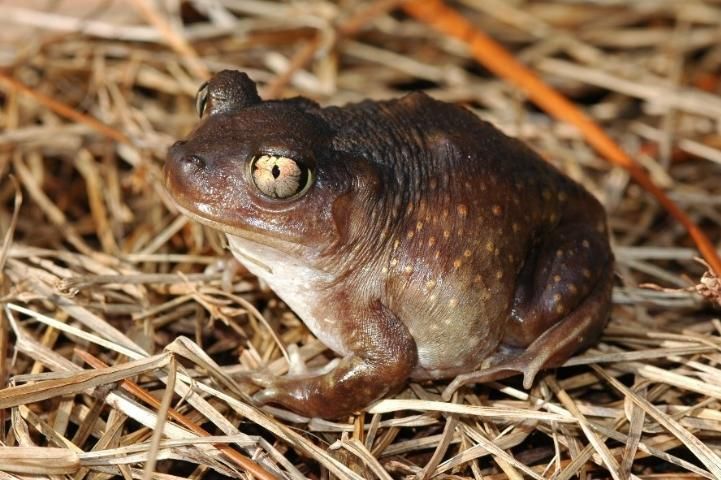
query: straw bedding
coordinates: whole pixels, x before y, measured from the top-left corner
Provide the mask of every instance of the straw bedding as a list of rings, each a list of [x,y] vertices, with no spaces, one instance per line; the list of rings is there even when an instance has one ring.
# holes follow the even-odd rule
[[[229,0],[176,2],[7,0],[0,5],[0,189],[2,362],[0,478],[37,474],[42,478],[223,478],[227,477],[348,478],[721,478],[721,334],[719,281],[701,261],[686,233],[625,172],[601,159],[571,126],[551,120],[516,89],[490,75],[471,58],[464,44],[441,36],[397,10],[360,15],[369,2]],[[276,408],[257,409],[248,401],[251,390],[230,380],[234,374],[264,367],[280,375],[287,369],[283,347],[320,367],[334,358],[274,295],[243,269],[227,274],[223,238],[179,215],[164,192],[160,174],[167,146],[195,125],[194,94],[204,75],[226,68],[243,69],[261,84],[265,96],[305,95],[325,104],[394,97],[420,87],[439,99],[462,103],[510,134],[522,138],[601,199],[608,211],[617,261],[613,316],[600,344],[539,378],[531,392],[522,390],[518,379],[465,388],[449,404],[439,401],[444,383],[411,384],[394,398],[381,401],[364,414],[334,422],[305,419]],[[449,3],[590,114],[719,245],[721,223],[721,46],[721,4],[716,1],[598,1],[463,0]]]

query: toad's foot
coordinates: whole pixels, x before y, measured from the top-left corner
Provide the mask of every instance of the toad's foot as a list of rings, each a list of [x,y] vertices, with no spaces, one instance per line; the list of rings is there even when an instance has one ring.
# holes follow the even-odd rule
[[[500,349],[495,359],[491,359],[492,367],[457,376],[443,392],[443,398],[448,402],[455,391],[464,385],[474,383],[481,383],[503,379],[519,374],[523,374],[523,385],[525,389],[530,389],[537,374],[541,369],[560,366],[574,353],[596,342],[600,336],[609,314],[611,304],[608,298],[611,294],[613,273],[610,267],[601,274],[598,282],[592,291],[581,303],[578,307],[542,334],[524,350],[516,348]]]
[[[417,353],[414,341],[404,324],[379,302],[374,302],[364,313],[364,318],[352,323],[363,327],[353,329],[347,336],[353,339],[351,353],[343,358],[332,370],[324,373],[312,373],[283,377],[271,377],[262,374],[246,377],[257,385],[265,387],[253,397],[260,404],[275,403],[309,417],[336,418],[351,414],[403,386],[416,364]]]

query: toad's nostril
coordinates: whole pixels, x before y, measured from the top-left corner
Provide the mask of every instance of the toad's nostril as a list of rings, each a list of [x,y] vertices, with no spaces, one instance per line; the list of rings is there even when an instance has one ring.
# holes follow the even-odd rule
[[[194,171],[198,171],[203,169],[206,165],[206,161],[201,157],[197,155],[187,155],[182,158],[182,162],[186,165],[186,167]]]

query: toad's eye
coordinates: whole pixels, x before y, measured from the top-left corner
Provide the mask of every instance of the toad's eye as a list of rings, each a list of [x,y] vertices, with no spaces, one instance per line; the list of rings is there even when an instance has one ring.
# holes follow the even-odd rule
[[[196,95],[196,110],[200,118],[202,118],[204,113],[207,101],[208,93],[208,83],[206,80],[200,87]]]
[[[312,183],[313,177],[310,168],[288,157],[269,155],[255,156],[250,165],[253,182],[262,194],[273,199],[290,199],[306,192]]]

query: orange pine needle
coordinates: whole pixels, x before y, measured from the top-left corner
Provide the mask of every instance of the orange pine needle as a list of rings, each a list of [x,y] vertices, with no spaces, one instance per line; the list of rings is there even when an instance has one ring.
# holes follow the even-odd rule
[[[227,444],[215,444],[213,445],[239,466],[256,477],[262,480],[275,480],[276,477],[259,465],[235,450]],[[140,399],[149,405],[156,409],[160,407],[160,401],[134,382],[124,379],[121,383],[121,388]],[[193,432],[200,436],[211,436],[208,432],[184,415],[171,408],[168,411],[168,416]],[[108,365],[88,352],[79,349],[75,349],[75,353],[89,365],[95,368],[107,368]]]
[[[547,85],[532,71],[520,63],[501,45],[476,28],[466,19],[455,10],[445,5],[442,0],[411,0],[404,4],[405,12],[434,28],[445,35],[459,39],[468,45],[474,57],[490,71],[522,89],[532,101],[552,115],[577,127],[589,143],[600,153],[613,163],[627,170],[634,180],[657,199],[660,204],[679,222],[684,226],[696,244],[703,257],[717,275],[721,275],[721,261],[711,241],[702,231],[650,178],[640,165],[627,154],[588,116],[561,94]]]

